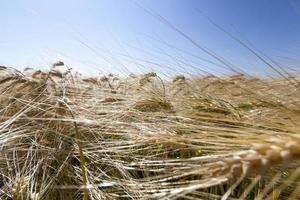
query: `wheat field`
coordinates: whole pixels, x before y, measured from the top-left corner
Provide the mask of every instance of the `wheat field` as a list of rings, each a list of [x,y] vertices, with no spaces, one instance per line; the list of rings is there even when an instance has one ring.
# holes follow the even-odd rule
[[[108,199],[202,199],[206,200],[229,199],[300,199],[299,169],[300,147],[300,104],[299,81],[296,74],[268,78],[254,77],[244,74],[236,74],[225,76],[189,76],[180,74],[172,78],[162,78],[153,71],[142,75],[132,74],[125,77],[112,74],[87,77],[73,71],[62,63],[54,65],[47,71],[26,70],[21,71],[5,66],[0,66],[0,199],[30,200],[79,199],[85,200]]]

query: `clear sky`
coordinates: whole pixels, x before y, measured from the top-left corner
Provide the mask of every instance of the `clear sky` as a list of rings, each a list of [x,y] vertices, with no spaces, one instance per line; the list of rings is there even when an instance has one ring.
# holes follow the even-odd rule
[[[62,60],[76,70],[88,74],[94,74],[100,72],[126,73],[133,72],[143,72],[153,70],[169,75],[176,73],[203,73],[203,71],[211,73],[229,73],[229,67],[238,68],[252,74],[267,74],[272,72],[267,66],[240,44],[218,28],[212,23],[215,23],[245,43],[257,52],[261,52],[287,69],[299,70],[300,64],[300,0],[294,0],[1,0],[0,5],[0,65],[6,65],[21,69],[25,67],[45,68],[57,60]],[[195,42],[194,44],[169,26],[174,26]],[[205,51],[200,49],[205,47]]]

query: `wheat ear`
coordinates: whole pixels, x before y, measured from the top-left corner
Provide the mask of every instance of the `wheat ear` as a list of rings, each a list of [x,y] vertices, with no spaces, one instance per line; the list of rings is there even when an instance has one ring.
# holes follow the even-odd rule
[[[261,175],[271,168],[276,165],[289,163],[300,158],[300,138],[296,137],[289,137],[284,139],[282,138],[276,138],[268,139],[266,144],[256,144],[249,150],[237,153],[235,153],[230,157],[216,163],[211,166],[212,173],[212,177],[224,176],[228,178],[228,180],[236,179],[238,177],[237,181],[233,184],[223,196],[222,199],[223,200],[227,199],[231,193],[246,176],[250,176],[256,174]]]

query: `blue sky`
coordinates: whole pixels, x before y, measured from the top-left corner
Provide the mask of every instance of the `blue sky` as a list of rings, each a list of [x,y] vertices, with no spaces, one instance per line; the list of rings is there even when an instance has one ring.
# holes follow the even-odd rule
[[[223,74],[231,71],[220,60],[224,61],[234,68],[238,68],[251,74],[269,74],[273,71],[247,50],[211,23],[208,18],[210,19],[257,51],[261,52],[287,69],[299,70],[300,64],[300,0],[294,0],[47,0],[2,0],[0,4],[0,64],[15,67],[21,69],[25,67],[47,68],[51,63],[57,60],[62,60],[76,70],[88,74],[94,74],[102,72],[125,73],[135,72],[139,73],[154,70],[167,75],[182,73],[201,74],[205,72]],[[158,14],[215,56],[208,55],[159,19]]]

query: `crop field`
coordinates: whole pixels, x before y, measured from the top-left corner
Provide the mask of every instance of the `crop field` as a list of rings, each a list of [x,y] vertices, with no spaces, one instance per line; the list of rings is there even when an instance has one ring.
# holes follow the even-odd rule
[[[296,199],[300,197],[300,186],[299,181],[300,171],[298,159],[300,155],[300,105],[299,82],[296,76],[288,75],[269,78],[262,78],[239,74],[229,75],[225,77],[209,76],[204,77],[179,75],[169,79],[162,78],[154,72],[141,75],[132,74],[126,77],[110,74],[89,77],[85,77],[64,66],[54,66],[47,71],[39,71],[29,70],[21,71],[2,66],[0,70],[0,199],[30,200],[79,199],[202,199],[206,200],[221,199]]]

